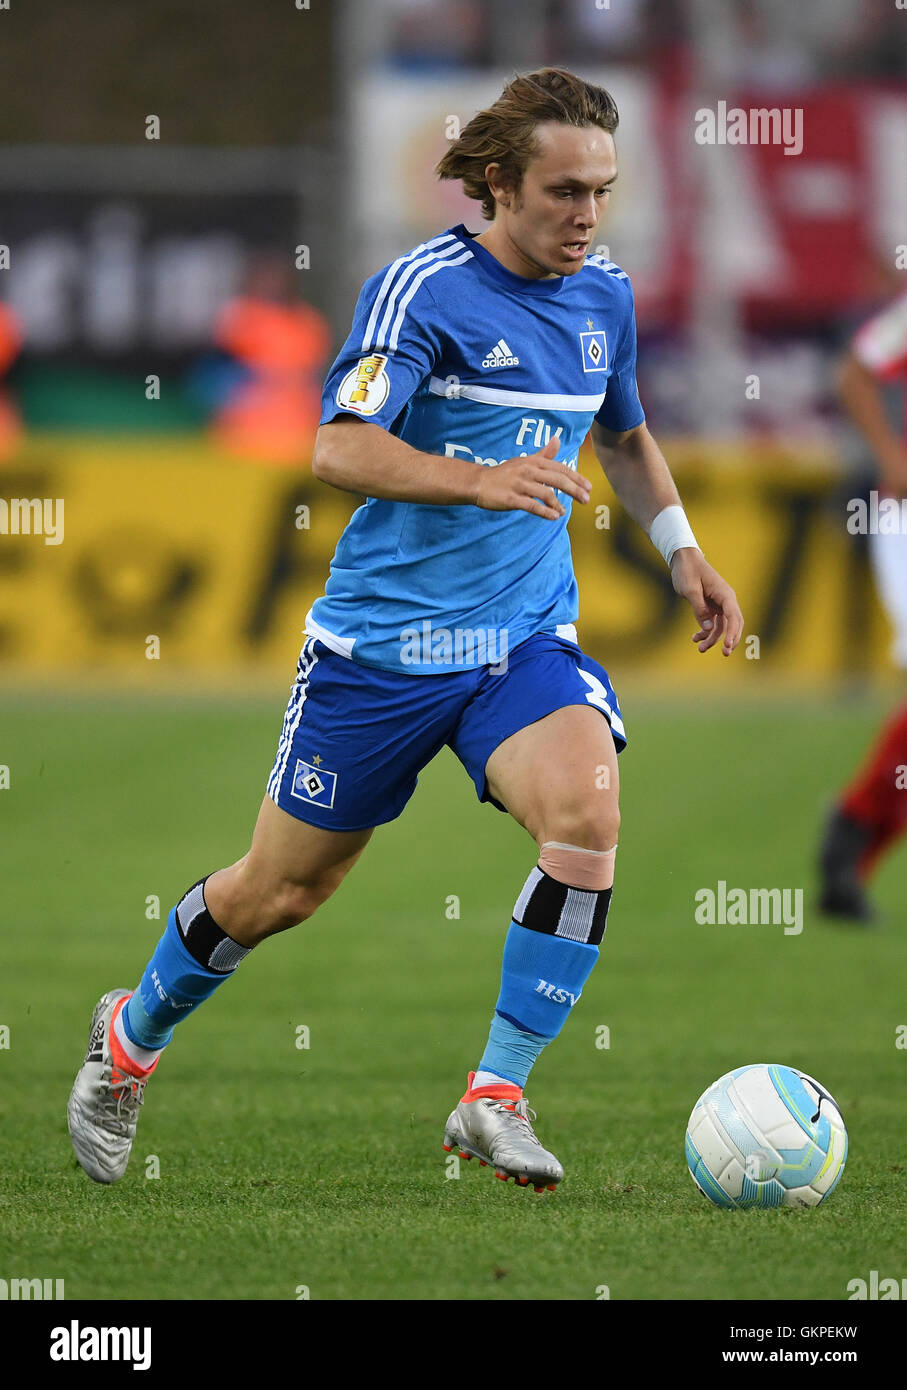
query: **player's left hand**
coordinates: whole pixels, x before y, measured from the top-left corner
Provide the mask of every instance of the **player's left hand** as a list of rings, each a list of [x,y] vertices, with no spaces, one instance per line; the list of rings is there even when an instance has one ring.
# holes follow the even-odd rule
[[[699,623],[699,629],[692,638],[702,653],[715,646],[724,633],[723,654],[728,657],[738,645],[744,626],[744,619],[734,591],[707,562],[700,551],[691,547],[684,547],[675,552],[670,565],[674,590],[689,602]]]

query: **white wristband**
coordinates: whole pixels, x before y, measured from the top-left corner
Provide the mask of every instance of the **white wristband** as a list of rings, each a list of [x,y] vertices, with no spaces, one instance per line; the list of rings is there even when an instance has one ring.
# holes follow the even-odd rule
[[[663,509],[654,519],[649,529],[649,537],[669,565],[675,552],[680,548],[689,547],[699,549],[696,539],[690,527],[683,507],[679,505],[671,505]]]

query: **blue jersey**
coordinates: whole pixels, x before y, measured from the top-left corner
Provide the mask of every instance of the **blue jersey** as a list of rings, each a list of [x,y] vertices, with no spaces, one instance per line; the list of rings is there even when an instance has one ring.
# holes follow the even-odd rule
[[[364,283],[351,330],[324,384],[321,424],[351,414],[387,429],[419,451],[493,467],[517,455],[536,453],[554,434],[561,440],[556,459],[573,469],[593,420],[618,433],[645,421],[636,388],[636,333],[632,289],[626,273],[602,256],[591,255],[575,275],[532,280],[510,272],[460,224],[397,260]],[[518,510],[495,512],[468,505],[443,506],[370,498],[354,512],[337,545],[325,591],[306,617],[306,630],[333,650],[365,665],[423,675],[501,663],[518,644],[538,632],[570,633],[578,615],[577,590],[567,529],[572,499],[559,491],[565,515],[554,521]]]

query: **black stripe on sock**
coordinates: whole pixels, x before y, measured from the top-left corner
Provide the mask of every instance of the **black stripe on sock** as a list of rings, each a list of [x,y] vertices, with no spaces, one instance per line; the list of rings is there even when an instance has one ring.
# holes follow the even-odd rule
[[[520,918],[514,915],[513,921],[528,929],[551,935],[556,935],[564,912],[569,892],[581,892],[595,897],[590,929],[585,944],[600,945],[605,931],[612,893],[611,887],[601,890],[574,889],[554,879],[543,870],[539,869],[541,877],[533,890]]]
[[[216,973],[226,974],[232,972],[250,948],[244,948],[220,928],[211,915],[204,901],[204,885],[209,874],[191,886],[180,900],[176,910],[177,926],[186,949],[200,965]],[[184,921],[187,900],[200,885],[202,887],[201,908],[188,922]],[[217,951],[225,943],[230,943],[232,950],[227,947]]]
[[[532,893],[523,913],[522,920],[514,917],[518,924],[528,929],[552,935],[556,932],[567,898],[568,886],[557,881],[540,869],[542,876]]]

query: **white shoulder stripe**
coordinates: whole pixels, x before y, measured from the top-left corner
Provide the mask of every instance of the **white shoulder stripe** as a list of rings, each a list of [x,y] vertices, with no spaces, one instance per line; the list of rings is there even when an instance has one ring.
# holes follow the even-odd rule
[[[409,304],[421,284],[426,278],[443,269],[463,264],[473,257],[473,252],[468,249],[456,259],[436,259],[417,275],[409,289],[400,302],[397,314],[387,343],[388,351],[396,350],[400,331]]]
[[[443,245],[454,240],[452,234],[446,233],[427,243],[421,244],[415,248],[404,257],[399,258],[388,267],[372,308],[363,338],[363,351],[373,332],[385,297],[395,276],[399,273],[400,269],[417,256],[428,249]]]
[[[451,259],[463,250],[462,243],[454,241],[437,252],[430,252],[409,264],[397,277],[385,302],[385,310],[379,327],[373,339],[372,349],[382,349],[387,342],[390,326],[395,314],[400,296],[415,276],[421,284],[421,277],[417,274],[424,267],[442,259]]]
[[[629,276],[615,263],[597,254],[587,257],[586,263],[592,265],[615,278],[622,279],[629,279]]]
[[[597,413],[606,397],[604,392],[593,395],[575,395],[538,393],[508,390],[464,383],[453,384],[449,381],[433,376],[429,379],[429,390],[431,394],[452,399],[466,399],[485,404],[524,408],[551,409],[580,413],[588,412]]]
[[[372,340],[380,314],[384,308],[392,287],[402,272],[406,275],[407,269],[416,258],[435,251],[439,248],[445,248],[443,254],[450,254],[462,245],[451,233],[446,233],[429,242],[421,244],[389,266],[373,305],[362,340],[362,352],[368,351],[373,344]]]
[[[401,294],[414,276],[426,265],[430,265],[435,261],[447,257],[455,256],[462,248],[459,242],[451,242],[449,246],[445,246],[438,252],[429,252],[410,263],[394,280],[392,289],[385,300],[385,311],[371,347],[383,347],[388,340],[388,332]]]

